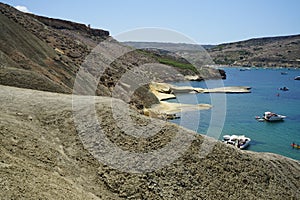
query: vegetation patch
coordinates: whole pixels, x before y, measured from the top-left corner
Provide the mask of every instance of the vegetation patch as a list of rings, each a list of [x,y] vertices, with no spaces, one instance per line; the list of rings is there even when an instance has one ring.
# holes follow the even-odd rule
[[[184,63],[173,59],[167,58],[160,58],[162,57],[158,58],[159,63],[164,64],[175,67],[177,68],[190,70],[196,73],[197,71],[197,70],[192,64],[188,63]]]
[[[144,55],[149,56],[155,59],[160,63],[163,64],[177,68],[185,70],[189,70],[195,73],[198,73],[198,70],[190,63],[184,59],[179,59],[169,55],[164,55],[168,53],[160,51],[159,53],[152,52],[151,50],[143,49],[137,49],[136,51]]]

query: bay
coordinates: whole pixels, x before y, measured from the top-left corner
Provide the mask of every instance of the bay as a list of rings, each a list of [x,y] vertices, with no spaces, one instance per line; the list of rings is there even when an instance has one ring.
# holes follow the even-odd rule
[[[300,69],[254,69],[241,71],[239,67],[234,68],[222,68],[226,71],[227,79],[220,82],[219,80],[210,80],[198,82],[183,82],[175,83],[176,85],[185,86],[190,85],[194,87],[213,88],[221,85],[228,86],[251,86],[251,93],[239,94],[178,94],[176,100],[169,100],[184,103],[208,103],[217,108],[218,99],[222,99],[221,107],[225,106],[224,113],[219,113],[225,116],[223,125],[222,119],[218,119],[218,115],[212,115],[212,110],[201,111],[185,113],[180,114],[185,116],[171,121],[187,128],[193,129],[199,133],[203,134],[207,134],[221,140],[223,135],[245,135],[251,138],[251,144],[247,150],[259,152],[269,152],[278,154],[298,160],[300,160],[300,149],[293,149],[290,144],[293,142],[300,145],[300,81],[294,80],[294,77],[300,75]],[[254,116],[262,116],[265,111],[269,111],[288,116],[283,122],[258,122]],[[221,127],[220,133],[210,134],[209,130],[216,130]],[[290,91],[283,91],[278,88],[286,86]],[[287,72],[283,76],[282,72]]]

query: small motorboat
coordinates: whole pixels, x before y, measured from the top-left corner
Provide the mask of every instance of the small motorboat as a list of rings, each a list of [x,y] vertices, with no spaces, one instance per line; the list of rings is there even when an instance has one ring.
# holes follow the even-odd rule
[[[296,80],[300,80],[300,76],[297,76],[293,79]]]
[[[256,116],[255,119],[260,122],[266,121],[265,120],[265,119],[259,116]]]
[[[241,149],[245,149],[249,146],[251,139],[247,137],[243,136],[240,136],[238,142],[238,147]]]
[[[270,122],[275,121],[281,121],[285,119],[286,117],[287,116],[277,114],[269,111],[268,111],[264,113],[263,117],[265,120]]]
[[[252,69],[248,68],[241,68],[240,71],[250,71]]]
[[[281,72],[281,75],[287,75],[289,73],[285,72]]]
[[[240,149],[245,149],[249,146],[251,139],[247,137],[246,137],[243,135],[224,135],[223,137],[223,141],[224,143],[233,145]]]
[[[283,91],[288,91],[290,89],[288,88],[284,86],[285,87],[278,88]]]

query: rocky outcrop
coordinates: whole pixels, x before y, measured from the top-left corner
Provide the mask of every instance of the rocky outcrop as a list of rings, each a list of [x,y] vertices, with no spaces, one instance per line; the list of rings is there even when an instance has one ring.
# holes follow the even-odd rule
[[[211,109],[213,105],[205,104],[187,104],[177,103],[165,102],[162,100],[176,99],[176,95],[186,93],[241,93],[250,93],[251,87],[245,86],[232,86],[228,87],[210,88],[211,89],[203,88],[197,88],[190,86],[177,86],[169,84],[163,83],[158,83],[152,82],[150,85],[150,90],[156,97],[160,102],[153,105],[149,108],[144,109],[143,112],[145,115],[162,119],[169,119],[180,118],[180,113],[184,112],[202,110]]]
[[[79,31],[86,34],[98,37],[101,37],[105,38],[109,36],[109,32],[104,30],[98,29],[94,29],[89,26],[91,25],[87,25],[73,22],[65,20],[49,18],[47,17],[39,16],[32,14],[28,14],[30,13],[26,14],[34,18],[48,26],[53,28],[56,29],[62,29],[75,31]]]
[[[190,86],[176,86],[171,84],[163,83],[156,83],[154,82],[150,84],[150,88],[153,93],[157,95],[160,100],[163,100],[163,98],[159,98],[160,93],[161,94],[169,94],[170,98],[175,95],[181,93],[250,93],[251,91],[251,87],[247,86],[231,86],[215,88],[197,88]],[[169,99],[168,95],[166,99]]]

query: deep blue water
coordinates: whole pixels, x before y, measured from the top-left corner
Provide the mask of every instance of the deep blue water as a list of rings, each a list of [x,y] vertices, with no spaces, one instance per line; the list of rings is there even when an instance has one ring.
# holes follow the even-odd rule
[[[222,105],[225,105],[226,114],[225,121],[221,134],[216,134],[214,137],[221,140],[223,135],[229,134],[244,135],[249,136],[252,140],[248,150],[260,152],[270,152],[279,154],[299,160],[300,160],[300,149],[294,149],[289,145],[293,142],[300,144],[300,81],[294,80],[294,77],[300,75],[300,70],[294,69],[253,69],[245,71],[240,71],[239,68],[224,68],[228,78],[221,83],[225,86],[250,86],[252,89],[250,94],[213,94],[216,96],[211,96],[211,94],[188,94],[180,95],[177,100],[171,100],[183,103],[203,103],[218,104],[218,99],[222,99]],[[206,110],[206,111],[183,113],[184,117],[172,121],[188,128],[194,129],[196,123],[198,133],[207,134],[209,127],[213,128],[211,124],[212,110]],[[265,111],[269,111],[288,116],[283,122],[259,122],[255,120],[255,116],[261,116]],[[214,80],[199,82],[184,82],[176,83],[176,85],[191,85],[194,87],[220,87],[220,81]],[[290,91],[282,91],[278,89],[284,86],[288,87]],[[282,75],[281,72],[287,72],[287,75]],[[214,122],[220,120],[214,117]],[[199,124],[196,119],[200,117]],[[219,105],[213,105],[215,108]]]

